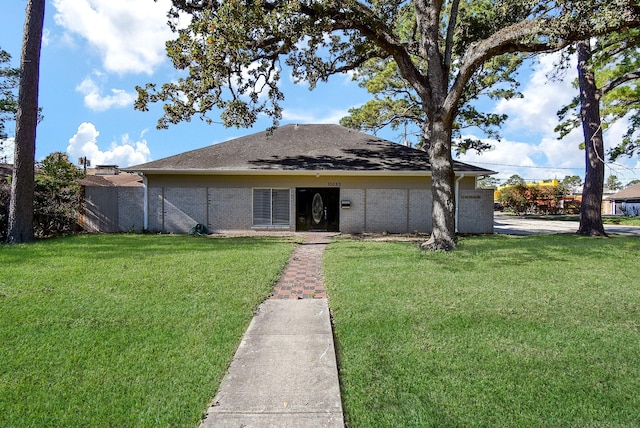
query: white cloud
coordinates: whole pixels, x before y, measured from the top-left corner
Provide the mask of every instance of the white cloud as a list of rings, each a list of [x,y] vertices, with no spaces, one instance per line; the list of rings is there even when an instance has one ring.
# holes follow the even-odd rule
[[[14,156],[14,152],[15,138],[11,137],[5,140],[0,140],[0,163],[13,164]]]
[[[575,130],[560,141],[555,135],[542,137],[539,143],[535,144],[524,142],[505,140],[498,141],[490,139],[482,139],[487,143],[493,145],[493,149],[479,155],[473,151],[460,155],[459,160],[499,172],[495,177],[501,179],[506,179],[515,173],[528,180],[546,180],[556,178],[561,179],[568,175],[580,175],[584,180],[585,162],[585,152],[579,148],[582,138],[582,128]],[[640,178],[640,161],[636,158],[624,157],[613,163],[609,162],[607,157],[606,175],[615,174],[623,183]],[[605,150],[620,141],[621,136],[626,130],[626,124],[622,121],[615,124],[605,132]],[[476,137],[471,135],[464,135],[465,138]]]
[[[537,165],[535,159],[541,155],[540,150],[536,146],[522,142],[504,140],[498,141],[490,139],[482,139],[483,142],[495,146],[491,150],[478,154],[474,151],[470,151],[457,157],[461,161],[499,172],[496,178],[504,179],[516,174],[526,178],[523,172]],[[462,138],[477,138],[476,136],[466,135]]]
[[[562,80],[553,80],[548,77],[554,71],[555,65],[560,57],[560,53],[541,55],[539,59],[539,63],[535,65],[529,80],[522,90],[524,97],[499,101],[495,109],[497,113],[506,113],[509,117],[506,127],[508,131],[523,131],[533,134],[540,134],[551,137],[556,135],[554,129],[558,123],[557,111],[570,102],[577,94],[577,89],[573,87],[572,83],[577,76],[575,65],[571,64]]]
[[[282,117],[284,121],[292,122],[302,124],[339,124],[340,119],[348,115],[348,110],[332,110],[324,111],[323,109],[324,114],[315,114],[318,113],[307,109],[308,110],[287,109],[285,108],[282,113]]]
[[[152,73],[154,68],[164,60],[165,41],[171,38],[172,34],[166,23],[167,21],[166,13],[171,7],[171,0],[160,0],[156,2],[149,0],[54,0],[53,4],[56,9],[55,22],[69,32],[87,40],[100,55],[106,70],[121,73]]]
[[[102,90],[96,82],[90,77],[86,77],[75,89],[84,96],[84,104],[90,109],[94,111],[104,111],[114,107],[124,107],[132,105],[136,97],[136,94],[132,92],[127,92],[121,89],[111,89],[111,94],[102,96]]]
[[[43,30],[42,37],[42,46],[46,47],[47,46],[48,46],[51,40],[51,36],[50,31],[48,28],[44,28]]]
[[[113,141],[109,150],[103,151],[98,146],[98,137],[100,134],[92,123],[84,122],[79,126],[75,135],[69,141],[67,151],[73,160],[85,156],[90,160],[92,165],[109,165],[113,164],[124,167],[147,162],[151,160],[151,156],[147,141],[143,138],[145,131],[141,133],[139,141],[132,142],[128,134],[122,135],[120,143]]]
[[[525,179],[536,180],[562,178],[567,175],[577,175],[584,176],[584,152],[579,147],[582,140],[582,129],[576,129],[560,140],[554,129],[558,123],[557,111],[570,102],[573,97],[577,95],[577,89],[572,85],[577,73],[573,62],[567,70],[563,80],[554,80],[549,77],[553,72],[561,54],[551,54],[540,56],[522,90],[524,98],[498,101],[495,109],[495,113],[506,113],[509,117],[502,131],[508,138],[501,141],[485,140],[493,145],[494,149],[481,155],[471,152],[460,156],[460,160],[500,172],[496,178],[505,179],[516,173]]]

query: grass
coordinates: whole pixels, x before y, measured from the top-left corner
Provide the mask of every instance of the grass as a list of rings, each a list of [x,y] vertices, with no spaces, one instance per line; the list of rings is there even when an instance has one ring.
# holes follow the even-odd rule
[[[598,239],[569,235],[514,237],[502,236],[465,238],[453,253],[424,253],[413,244],[341,241],[330,245],[325,253],[325,278],[334,320],[346,422],[351,427],[557,427],[635,427],[640,425],[640,262],[640,239],[629,237]]]
[[[603,225],[604,224],[627,226],[640,226],[640,216],[602,216]],[[559,221],[580,221],[579,215],[536,215],[532,216],[526,216],[527,218],[534,219],[548,220]]]
[[[612,224],[626,226],[640,226],[640,216],[603,216],[603,224]]]
[[[283,239],[216,239],[170,236],[117,235],[105,236],[93,235],[48,240],[26,245],[0,246],[0,426],[105,426],[197,426],[216,390],[256,307],[270,292],[293,247],[291,242]]]

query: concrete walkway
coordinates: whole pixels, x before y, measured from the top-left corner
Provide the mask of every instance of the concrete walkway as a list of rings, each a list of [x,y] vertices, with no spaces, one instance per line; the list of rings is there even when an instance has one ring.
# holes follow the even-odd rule
[[[322,257],[324,249],[329,241],[327,235],[306,235],[305,242],[294,251],[270,299],[263,302],[243,338],[218,392],[200,427],[344,427],[336,358],[326,293],[322,279]]]

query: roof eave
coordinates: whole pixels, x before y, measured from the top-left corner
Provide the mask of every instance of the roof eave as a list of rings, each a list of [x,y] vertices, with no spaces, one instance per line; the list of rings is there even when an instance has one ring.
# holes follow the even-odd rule
[[[432,171],[406,170],[299,170],[247,170],[231,169],[227,170],[217,169],[186,169],[182,170],[174,169],[122,169],[122,171],[131,172],[135,172],[145,175],[253,175],[282,175],[289,176],[298,175],[307,176],[330,175],[361,176],[432,176]],[[481,176],[497,174],[497,172],[487,170],[485,171],[459,170],[454,172],[458,176],[462,174],[469,176]]]

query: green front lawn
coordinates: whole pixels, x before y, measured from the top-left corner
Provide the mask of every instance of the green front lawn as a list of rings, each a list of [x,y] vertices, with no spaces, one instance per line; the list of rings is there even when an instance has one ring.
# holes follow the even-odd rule
[[[603,225],[637,226],[640,226],[640,216],[611,216],[602,216]],[[525,218],[536,219],[558,221],[580,221],[580,215],[529,215]]]
[[[331,244],[325,253],[325,278],[334,319],[345,414],[349,427],[630,427],[640,426],[640,239],[629,237],[599,239],[567,235],[517,237],[501,236],[464,238],[455,253],[422,253],[414,244],[342,241]]]
[[[214,395],[237,346],[258,304],[268,296],[293,247],[292,242],[284,239],[215,239],[178,236],[96,235],[46,240],[28,245],[0,246],[0,427],[52,426],[121,427],[197,426],[205,409]]]
[[[605,225],[609,224],[625,226],[640,226],[640,216],[606,216],[602,218]]]
[[[640,426],[640,277],[640,239],[629,237],[598,239],[567,235],[515,237],[499,236],[464,238],[454,253],[424,253],[413,244],[337,240],[325,252],[325,274],[335,325],[345,412],[350,427],[417,426]],[[294,245],[288,239],[219,239],[167,236],[113,235],[53,239],[28,245],[0,246],[0,426],[196,426],[215,392],[256,306],[269,294]]]

